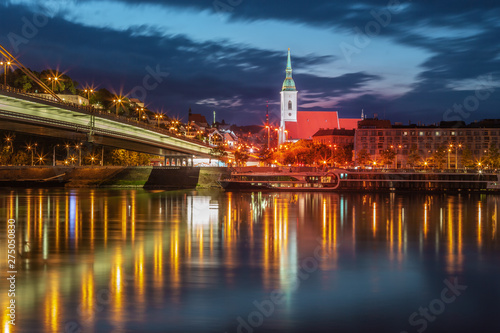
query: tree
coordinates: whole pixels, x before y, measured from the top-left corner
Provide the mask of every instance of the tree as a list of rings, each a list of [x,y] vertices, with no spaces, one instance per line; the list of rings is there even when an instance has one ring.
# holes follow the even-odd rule
[[[7,144],[5,147],[4,145],[0,153],[0,163],[1,165],[5,165],[9,164],[10,160],[11,160],[12,152],[9,145],[8,147]]]
[[[111,154],[112,163],[115,165],[128,165],[128,159],[127,161],[128,156],[127,151],[124,149],[114,149]]]
[[[441,146],[432,154],[431,158],[434,165],[439,169],[443,169],[445,164],[446,164],[447,153],[447,149],[445,146]]]
[[[369,163],[371,159],[371,156],[366,149],[362,148],[357,154],[356,162],[359,166],[363,166]]]
[[[111,92],[104,88],[103,88],[94,92],[91,97],[91,103],[94,104],[99,104],[103,106],[104,108],[109,110],[113,106],[113,102],[112,102],[115,97]]]
[[[492,168],[498,168],[500,164],[500,153],[498,149],[495,145],[491,145],[486,155],[485,156],[485,164]]]
[[[382,163],[387,166],[387,165],[392,164],[395,158],[396,154],[394,150],[389,148],[390,149],[383,150],[381,153]]]
[[[343,165],[347,164],[351,162],[352,162],[352,155],[353,145],[346,145],[348,146],[343,146],[339,148],[333,150],[333,158],[334,162]]]
[[[464,168],[473,168],[475,167],[475,163],[474,158],[470,149],[466,146],[465,146],[461,153],[461,158],[462,164]]]
[[[408,159],[408,164],[412,167],[414,167],[420,163],[421,158],[418,152],[417,146],[413,144],[409,152]]]
[[[259,157],[259,160],[261,164],[268,165],[272,163],[273,159],[273,152],[268,149],[264,149]]]
[[[77,82],[72,80],[69,76],[58,72],[57,70],[53,70],[49,69],[50,70],[44,70],[41,72],[39,77],[44,80],[48,87],[53,88],[55,93],[66,94],[71,94],[76,95],[77,91],[76,87],[79,86]],[[53,81],[56,76],[57,80],[53,85]]]
[[[13,165],[24,165],[28,164],[29,158],[29,157],[27,153],[23,151],[18,151],[17,153],[12,156],[11,163]]]
[[[245,165],[248,159],[249,159],[249,155],[244,151],[237,150],[234,154],[236,164],[241,166]]]
[[[220,144],[210,150],[210,155],[219,160],[224,160],[224,159],[228,154],[225,150],[223,145],[221,142]]]

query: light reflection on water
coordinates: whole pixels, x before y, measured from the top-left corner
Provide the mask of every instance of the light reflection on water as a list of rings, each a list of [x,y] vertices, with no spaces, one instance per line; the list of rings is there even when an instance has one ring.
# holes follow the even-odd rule
[[[284,300],[269,317],[265,316],[254,331],[333,331],[417,331],[408,322],[409,315],[439,296],[445,278],[458,277],[469,286],[467,294],[446,309],[440,320],[428,325],[429,332],[497,327],[495,322],[484,313],[498,311],[499,243],[497,239],[498,197],[481,195],[415,195],[377,194],[297,193],[150,192],[139,190],[83,190],[31,190],[5,191],[0,194],[0,213],[3,217],[1,243],[6,244],[7,219],[14,218],[17,222],[17,332],[77,332],[79,328],[85,332],[236,332],[239,324],[238,317],[248,321],[258,302],[268,299],[274,289],[283,292]],[[6,285],[2,275],[1,326],[5,332],[14,332],[8,325]],[[2,274],[6,273],[7,259],[3,254],[0,260]],[[316,254],[322,259],[305,263]],[[472,328],[467,323],[476,322]]]

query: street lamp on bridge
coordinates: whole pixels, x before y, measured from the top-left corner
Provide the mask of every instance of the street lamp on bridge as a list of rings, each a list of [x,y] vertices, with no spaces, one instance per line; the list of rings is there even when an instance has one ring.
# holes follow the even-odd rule
[[[83,91],[87,94],[89,106],[91,105],[90,100],[90,95],[94,93],[94,90],[90,88],[86,89]]]
[[[11,64],[11,62],[6,60],[7,61],[1,61],[0,64],[4,66],[4,84],[6,87],[7,83],[6,85],[7,70],[7,66],[10,66]]]
[[[137,107],[136,110],[138,114],[138,123],[141,119],[141,116],[144,111],[144,108],[142,107],[138,108],[140,107]]]
[[[159,113],[158,112],[155,116],[155,118],[157,119],[158,129],[160,126],[160,119],[163,119],[163,114]]]
[[[118,116],[118,112],[119,106],[120,105],[124,102],[123,101],[122,97],[118,97],[118,95],[113,101],[115,104],[116,116]]]
[[[50,77],[49,76],[48,81],[51,82],[52,91],[55,92],[54,89],[54,85],[59,82],[59,77],[57,76],[53,76],[55,77]]]

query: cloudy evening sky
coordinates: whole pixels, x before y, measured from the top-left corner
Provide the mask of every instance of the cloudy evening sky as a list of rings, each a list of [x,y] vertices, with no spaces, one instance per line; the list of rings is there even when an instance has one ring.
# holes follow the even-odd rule
[[[291,48],[295,82],[299,91],[299,110],[338,110],[341,117],[358,117],[363,109],[368,116],[374,113],[393,121],[430,123],[442,120],[464,120],[468,122],[485,118],[500,118],[500,4],[497,0],[467,1],[396,1],[365,0],[361,1],[223,0],[157,0],[135,1],[130,0],[68,1],[1,0],[0,5],[0,43],[33,70],[58,67],[83,85],[93,83],[101,88],[144,96],[146,104],[153,110],[163,110],[170,115],[187,116],[188,107],[210,119],[213,110],[217,111],[217,119],[239,124],[258,124],[264,120],[266,100],[269,100],[271,114],[276,120],[279,113],[279,93],[285,74],[287,48]],[[27,22],[38,24],[35,31],[26,27]],[[157,71],[158,84],[149,75]]]

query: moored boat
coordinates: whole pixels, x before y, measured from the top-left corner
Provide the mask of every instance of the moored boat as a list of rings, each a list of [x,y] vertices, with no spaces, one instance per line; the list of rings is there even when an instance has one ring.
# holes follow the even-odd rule
[[[232,172],[230,178],[218,181],[225,190],[261,190],[284,191],[330,191],[336,189],[339,185],[338,175],[333,172],[316,171],[306,172],[298,172],[278,170],[274,172]]]
[[[239,170],[232,172],[230,178],[219,181],[224,190],[260,190],[283,191],[430,191],[500,191],[500,174],[493,172],[485,172],[481,170],[450,170],[440,171],[418,170],[356,170],[334,169],[326,171],[318,171],[296,172],[278,169],[276,171],[256,172]]]

